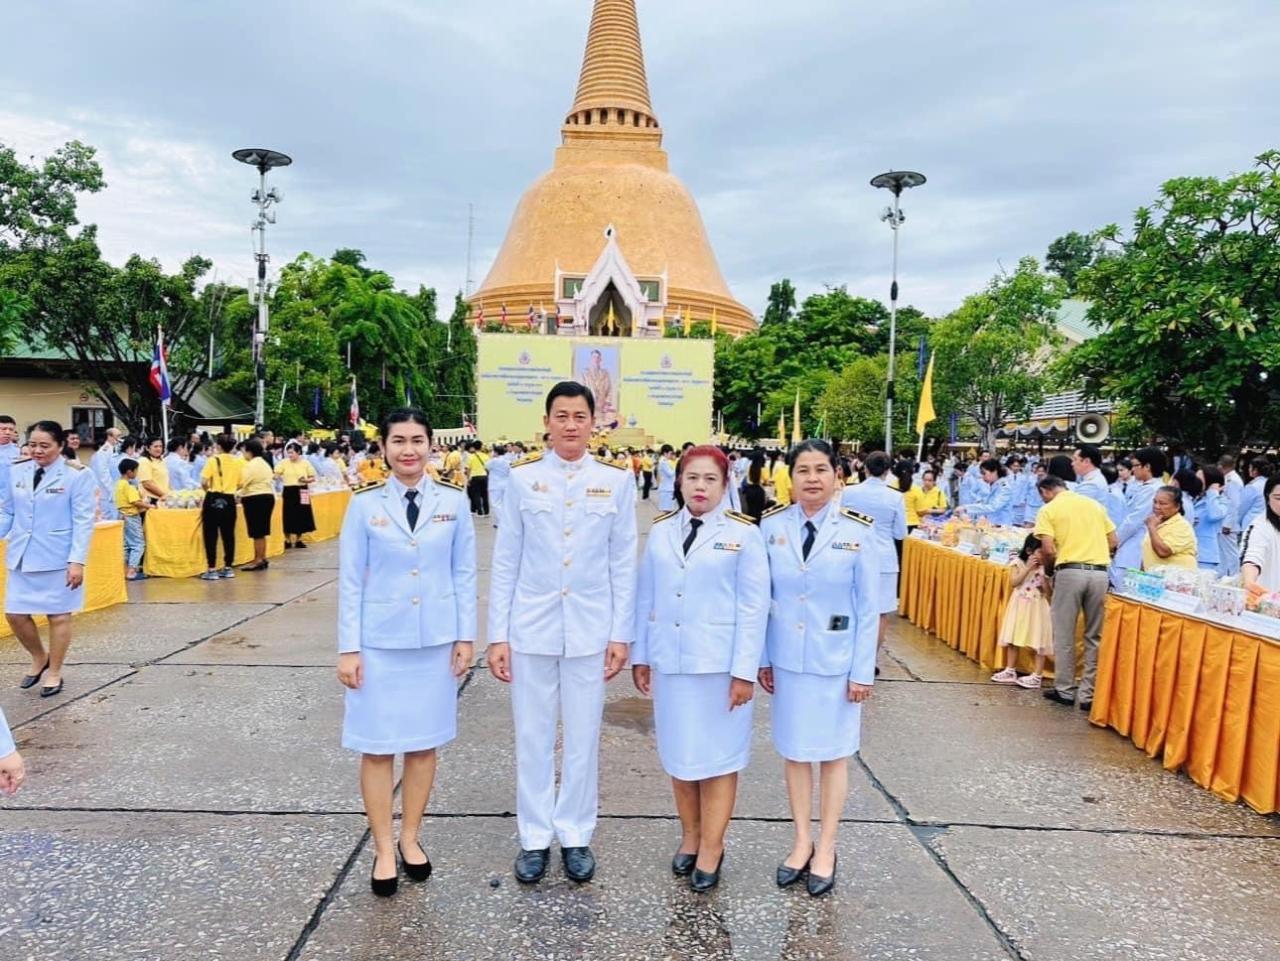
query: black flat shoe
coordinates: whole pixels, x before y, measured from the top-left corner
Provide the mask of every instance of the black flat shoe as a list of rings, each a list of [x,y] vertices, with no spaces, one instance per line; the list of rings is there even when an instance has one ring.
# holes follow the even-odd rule
[[[799,868],[792,868],[786,865],[785,861],[778,866],[776,874],[776,883],[779,888],[785,888],[794,884],[809,873],[809,869],[816,849],[811,849],[811,853],[805,864]]]
[[[1070,707],[1074,704],[1074,699],[1061,694],[1056,688],[1051,688],[1042,693],[1043,698],[1058,704]]]
[[[838,853],[833,860],[832,874],[828,877],[821,877],[810,872],[807,879],[806,885],[809,896],[819,897],[830,893],[834,888],[836,880],[838,861]]]
[[[20,689],[28,689],[34,686],[40,679],[48,668],[50,662],[46,660],[46,664],[41,668],[39,672],[34,675],[24,675],[21,680],[19,685]]]
[[[255,572],[268,569],[269,565],[268,561],[262,561],[261,563],[248,565],[241,568],[242,571]]]
[[[41,698],[46,698],[58,695],[63,691],[63,682],[61,678],[57,685],[50,687],[42,687],[40,694]]]
[[[695,867],[697,857],[696,853],[692,854],[677,852],[674,856],[671,863],[671,867],[673,874],[679,877],[687,877],[692,873]]]
[[[529,884],[538,882],[545,876],[549,861],[549,847],[538,850],[521,850],[514,863],[514,873],[517,880],[522,883]]]
[[[706,893],[718,886],[724,859],[723,852],[714,872],[705,872],[695,867],[690,878],[689,886],[696,893]]]
[[[284,544],[284,549],[288,550],[293,549],[295,545],[289,541]]]
[[[410,863],[405,859],[403,849],[397,846],[400,863],[409,879],[415,882],[424,882],[430,878],[433,870],[429,857],[425,863]]]
[[[396,894],[398,889],[398,874],[388,879],[379,879],[373,876],[373,870],[376,870],[376,856],[374,862],[374,867],[371,871],[370,882],[372,893],[376,896],[382,898],[388,898]]]
[[[596,867],[595,858],[590,848],[586,846],[562,848],[562,861],[566,875],[572,880],[579,883],[590,881],[594,875]]]
[[[304,541],[298,541],[294,546],[299,549],[306,549],[308,546]]]
[[[1078,701],[1077,705],[1081,711],[1088,712],[1092,709],[1092,700],[1086,700],[1084,701]]]

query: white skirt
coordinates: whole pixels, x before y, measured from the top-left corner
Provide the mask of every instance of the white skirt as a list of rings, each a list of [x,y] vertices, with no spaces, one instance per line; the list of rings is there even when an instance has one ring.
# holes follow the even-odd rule
[[[879,586],[879,613],[883,614],[896,613],[899,607],[898,596],[898,572],[881,572]]]
[[[66,568],[47,572],[25,572],[18,570],[7,570],[4,613],[35,615],[53,615],[80,612],[84,605],[84,584],[74,590],[66,586]]]
[[[861,705],[849,701],[847,694],[848,676],[827,676],[793,672],[773,667],[775,690],[772,703],[773,736],[776,749],[781,756],[789,760],[801,762],[820,762],[850,757],[858,751],[860,744],[860,723]]]
[[[367,648],[362,650],[363,684],[358,690],[346,690],[342,746],[351,750],[374,755],[390,755],[436,748],[454,739],[457,731],[457,679],[451,672],[453,644],[408,650]]]
[[[752,732],[753,702],[729,711],[731,674],[664,674],[654,670],[651,675],[658,751],[663,767],[671,777],[685,781],[696,781],[742,771],[749,763]]]

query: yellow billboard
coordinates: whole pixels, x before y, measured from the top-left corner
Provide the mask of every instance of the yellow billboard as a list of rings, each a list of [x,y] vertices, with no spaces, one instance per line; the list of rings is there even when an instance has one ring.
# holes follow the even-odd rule
[[[541,437],[545,395],[558,380],[577,380],[591,388],[596,399],[596,427],[602,430],[638,431],[657,444],[707,441],[712,431],[714,348],[710,340],[573,337],[504,334],[480,335],[477,380],[479,436],[492,441],[530,441]]]

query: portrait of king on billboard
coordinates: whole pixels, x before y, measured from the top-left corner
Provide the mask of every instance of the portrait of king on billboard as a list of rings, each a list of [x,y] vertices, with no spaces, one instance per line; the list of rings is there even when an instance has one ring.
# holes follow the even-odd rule
[[[620,352],[618,347],[579,346],[575,349],[573,361],[574,379],[588,387],[594,395],[596,407],[595,424],[596,429],[615,429],[622,420],[618,400],[620,380]]]

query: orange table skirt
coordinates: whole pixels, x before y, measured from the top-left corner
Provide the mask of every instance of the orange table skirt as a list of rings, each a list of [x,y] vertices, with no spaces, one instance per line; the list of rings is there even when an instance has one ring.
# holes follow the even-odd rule
[[[1171,771],[1184,770],[1194,781],[1228,802],[1243,801],[1262,814],[1277,812],[1280,793],[1280,643],[1190,616],[1178,614],[1112,595],[1109,599],[1099,659],[1097,684],[1090,721],[1114,729]]]
[[[998,669],[1004,666],[997,642],[1001,621],[1012,591],[1009,568],[974,556],[963,554],[929,541],[908,537],[903,543],[903,553],[899,613],[917,626],[935,635],[951,647],[987,668]],[[1024,673],[1034,669],[1034,654],[1028,649],[1019,649],[1016,667]],[[1045,677],[1052,678],[1052,656],[1046,659]]]

